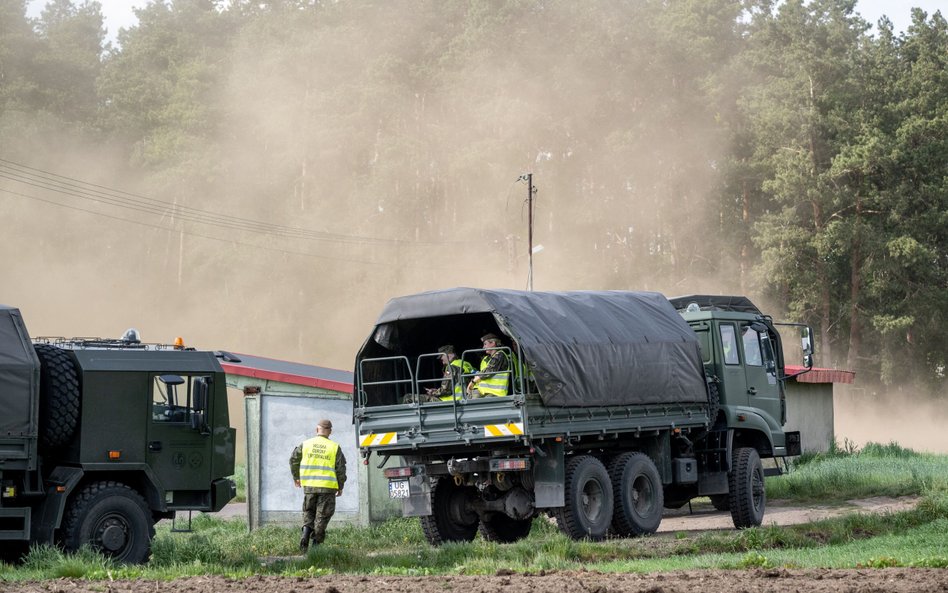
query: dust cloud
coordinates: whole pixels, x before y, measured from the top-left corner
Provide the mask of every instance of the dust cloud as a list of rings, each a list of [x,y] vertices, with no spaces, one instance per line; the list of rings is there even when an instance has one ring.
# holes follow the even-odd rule
[[[845,447],[847,440],[859,448],[870,442],[885,444],[892,442],[922,452],[948,454],[948,433],[945,429],[948,424],[948,410],[943,403],[915,392],[898,390],[894,388],[860,388],[858,378],[855,386],[835,386],[834,398],[835,437],[839,447]]]
[[[5,186],[30,197],[0,194],[9,233],[4,248],[2,302],[21,308],[33,335],[120,336],[127,327],[138,327],[146,341],[167,343],[181,335],[188,344],[348,369],[386,299],[403,294],[453,286],[526,288],[528,272],[527,186],[517,179],[529,171],[538,189],[533,244],[544,247],[534,258],[534,289],[643,289],[671,294],[740,291],[732,254],[709,254],[704,236],[719,207],[713,202],[717,167],[728,151],[716,121],[722,106],[694,101],[698,88],[717,76],[706,56],[662,53],[661,46],[678,42],[654,6],[555,3],[543,11],[492,23],[491,14],[468,14],[475,22],[457,20],[440,4],[417,3],[411,9],[382,3],[369,11],[344,9],[307,27],[290,28],[284,38],[247,34],[237,43],[227,84],[220,90],[213,144],[174,168],[159,173],[133,169],[122,149],[74,136],[28,138],[31,167],[170,204],[215,213],[251,224],[208,223],[180,213],[155,216],[3,180]]]
[[[0,261],[0,302],[21,308],[32,335],[118,337],[130,326],[140,330],[145,341],[169,343],[180,335],[187,344],[349,370],[383,303],[393,296],[451,286],[526,289],[528,272],[527,186],[517,178],[531,172],[536,185],[533,284],[537,290],[592,289],[656,290],[672,296],[693,293],[745,294],[776,317],[780,316],[740,273],[740,239],[719,226],[740,198],[721,194],[721,164],[730,152],[722,125],[734,103],[705,93],[732,75],[726,40],[692,33],[667,3],[536,3],[513,8],[530,14],[450,13],[454,4],[377,3],[370,12],[341,3],[316,15],[296,14],[305,26],[275,25],[282,34],[249,31],[237,41],[225,85],[215,91],[213,134],[167,169],[153,170],[133,164],[149,146],[146,138],[133,149],[74,131],[36,133],[18,140],[15,162],[90,185],[66,193],[0,178],[0,208],[6,228]],[[947,451],[944,411],[922,399],[869,397],[855,390],[836,399],[837,440],[895,441],[924,450]],[[130,194],[166,206],[159,215],[127,207]],[[105,200],[102,188],[121,190],[126,201]]]

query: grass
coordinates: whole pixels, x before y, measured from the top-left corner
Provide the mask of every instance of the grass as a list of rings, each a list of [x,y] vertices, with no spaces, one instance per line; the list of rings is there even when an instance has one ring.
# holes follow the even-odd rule
[[[860,451],[848,444],[843,448],[834,447],[829,453],[808,454],[797,460],[788,474],[767,481],[767,496],[771,499],[784,499],[802,502],[818,501],[828,503],[877,496],[903,496],[936,491],[948,491],[948,455],[918,453],[894,443],[883,445],[869,443]]]
[[[665,534],[635,539],[617,539],[594,543],[568,540],[545,518],[536,520],[529,538],[513,544],[499,545],[476,538],[475,542],[432,547],[427,544],[416,519],[396,519],[373,527],[341,526],[330,530],[328,541],[305,557],[297,555],[297,529],[270,526],[249,533],[242,519],[223,520],[209,515],[195,516],[190,534],[172,533],[167,525],[159,525],[150,563],[144,566],[122,567],[88,551],[70,557],[49,546],[33,550],[22,566],[0,565],[0,580],[30,580],[56,578],[114,579],[125,578],[168,579],[184,576],[216,574],[238,578],[258,574],[309,576],[334,573],[393,575],[532,573],[559,570],[595,570],[605,572],[646,572],[701,568],[829,567],[836,568],[900,566],[948,567],[948,456],[921,454],[892,445],[868,445],[861,451],[841,449],[802,458],[786,476],[768,480],[768,496],[793,500],[825,502],[873,496],[904,494],[921,496],[921,503],[910,511],[873,515],[854,514],[804,525],[778,527],[773,525],[740,531],[720,531],[701,534]]]

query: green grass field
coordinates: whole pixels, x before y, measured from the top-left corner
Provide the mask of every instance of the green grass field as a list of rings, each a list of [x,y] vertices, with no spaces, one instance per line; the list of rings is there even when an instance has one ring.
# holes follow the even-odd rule
[[[863,497],[915,495],[923,498],[914,510],[878,515],[849,515],[819,522],[786,527],[768,526],[740,531],[713,532],[704,534],[665,534],[635,539],[616,539],[597,543],[571,541],[558,532],[552,522],[538,518],[529,537],[517,543],[501,545],[476,539],[473,543],[429,547],[416,519],[398,519],[368,528],[344,526],[330,530],[328,541],[305,557],[296,555],[297,530],[271,526],[249,533],[242,519],[221,520],[211,516],[195,517],[192,533],[171,533],[168,526],[160,524],[150,563],[144,566],[120,567],[90,552],[68,557],[54,548],[33,549],[23,566],[0,566],[0,579],[27,580],[65,577],[99,579],[118,578],[168,579],[182,576],[216,574],[238,577],[256,574],[305,575],[340,573],[399,575],[456,574],[494,574],[499,571],[530,572],[585,569],[606,572],[648,572],[698,568],[815,567],[832,568],[908,566],[948,568],[948,456],[921,454],[894,445],[867,445],[861,452],[850,449],[800,458],[787,475],[767,480],[768,498],[825,504]]]

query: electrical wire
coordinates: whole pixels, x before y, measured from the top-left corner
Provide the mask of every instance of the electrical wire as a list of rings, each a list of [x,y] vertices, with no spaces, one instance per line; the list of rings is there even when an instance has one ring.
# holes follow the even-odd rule
[[[261,233],[279,237],[347,244],[417,246],[472,245],[475,241],[440,241],[406,240],[331,233],[281,225],[227,215],[154,199],[86,182],[6,160],[0,158],[0,177],[10,181],[84,200],[162,217],[172,221],[191,222],[246,232]],[[101,214],[93,210],[82,210],[94,214]],[[36,198],[25,194],[17,194],[32,199]],[[61,203],[43,200],[53,204]]]

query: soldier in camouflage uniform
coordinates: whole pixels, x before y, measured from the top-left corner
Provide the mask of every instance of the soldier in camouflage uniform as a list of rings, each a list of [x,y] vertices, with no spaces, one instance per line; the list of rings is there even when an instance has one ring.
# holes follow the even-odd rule
[[[336,498],[342,495],[346,477],[346,459],[340,447],[328,438],[332,431],[332,422],[326,419],[318,421],[316,429],[316,437],[305,441],[295,448],[290,458],[290,467],[295,486],[304,488],[303,523],[300,545],[301,552],[307,553],[311,539],[317,545],[325,540],[326,527],[335,511]]]
[[[509,370],[511,365],[509,358],[505,351],[501,349],[502,345],[500,338],[491,332],[481,338],[485,354],[481,361],[479,372],[472,379],[466,388],[470,398],[479,398],[491,396],[506,396],[508,392],[508,379],[511,374]]]

